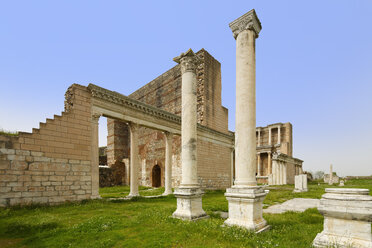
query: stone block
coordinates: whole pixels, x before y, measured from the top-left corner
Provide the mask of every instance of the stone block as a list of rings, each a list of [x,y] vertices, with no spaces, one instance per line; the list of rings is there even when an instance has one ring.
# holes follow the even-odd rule
[[[15,150],[13,149],[0,148],[0,153],[11,155],[14,155],[15,154]]]
[[[43,152],[41,152],[31,151],[31,155],[35,157],[39,157],[43,156]]]
[[[16,150],[15,153],[17,155],[29,156],[30,155],[30,151],[22,150]]]
[[[65,176],[50,176],[49,179],[51,181],[55,181],[53,182],[60,181],[65,181]]]
[[[371,232],[372,210],[372,196],[369,195],[369,189],[328,188],[327,188],[325,190],[326,194],[323,195],[318,208],[319,212],[324,216],[324,228],[322,232],[317,235],[313,242],[314,247],[344,247],[367,248],[372,248],[372,236]]]
[[[4,160],[0,160],[0,167],[1,171],[3,168],[5,170],[10,168],[10,161]]]
[[[202,208],[202,197],[203,193],[201,189],[197,188],[179,188],[175,190],[174,195],[177,199],[177,207],[176,211],[172,215],[173,217],[185,220],[194,220],[203,218],[207,218],[208,216]]]
[[[5,182],[17,181],[17,176],[15,175],[0,175],[0,181]]]
[[[22,197],[38,197],[42,196],[42,192],[22,192]]]
[[[293,192],[297,193],[300,192],[306,192],[308,191],[307,184],[307,176],[306,174],[303,174],[295,176],[295,188]]]
[[[236,188],[227,188],[225,195],[228,202],[229,215],[228,219],[224,223],[225,225],[232,226],[238,226],[250,230],[259,232],[265,230],[269,227],[266,221],[262,216],[262,203],[268,192],[264,190],[264,188],[260,186],[250,186],[252,187]]]
[[[24,161],[20,161],[14,160],[16,161],[12,161],[11,164],[11,169],[14,170],[26,170],[28,167],[28,163]]]

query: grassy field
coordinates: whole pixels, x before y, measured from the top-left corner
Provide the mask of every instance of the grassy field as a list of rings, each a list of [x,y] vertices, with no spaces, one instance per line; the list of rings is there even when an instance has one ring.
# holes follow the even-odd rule
[[[315,209],[310,209],[303,213],[288,212],[283,214],[265,214],[264,217],[272,227],[269,231],[259,234],[255,234],[242,229],[222,227],[224,220],[213,212],[217,210],[227,212],[227,202],[222,191],[208,191],[203,198],[203,207],[211,218],[195,222],[182,221],[170,217],[176,207],[176,199],[172,196],[151,199],[143,198],[137,198],[130,201],[117,199],[111,202],[106,199],[88,201],[80,203],[71,203],[52,207],[42,206],[35,206],[23,208],[14,208],[0,209],[0,247],[162,247],[311,247],[311,243],[317,233],[322,230],[323,218]],[[293,186],[282,186],[271,190],[264,203],[270,205],[296,197],[320,198],[324,191],[325,185],[310,184],[308,193],[292,194]],[[100,192],[103,198],[118,198],[127,195],[129,191],[128,187],[102,188]],[[372,180],[351,180],[346,183],[345,187],[352,187],[369,188],[372,192]],[[150,188],[140,187],[140,195],[154,195],[161,194],[163,189],[148,190]]]

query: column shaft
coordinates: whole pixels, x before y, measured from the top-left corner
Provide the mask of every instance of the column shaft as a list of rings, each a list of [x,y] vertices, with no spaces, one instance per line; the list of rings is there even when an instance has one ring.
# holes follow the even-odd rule
[[[182,74],[182,134],[181,138],[182,142],[182,150],[181,154],[182,160],[182,186],[198,186],[197,173],[197,129],[196,88],[196,73],[191,71],[187,71]]]
[[[92,165],[91,169],[92,187],[92,193],[91,197],[92,199],[101,197],[99,195],[99,142],[98,138],[99,134],[99,119],[100,115],[94,115],[93,113],[92,117],[91,128],[92,135],[91,152],[91,159]]]
[[[283,162],[283,174],[284,172],[283,180],[283,184],[287,184],[287,166],[286,162]]]
[[[260,154],[257,155],[258,165],[258,171],[257,175],[260,176],[262,175],[262,167]]]
[[[272,165],[271,156],[271,152],[269,152],[268,155],[268,174],[272,174]]]
[[[271,129],[269,126],[269,137],[268,142],[270,146],[271,144]]]
[[[242,30],[236,38],[236,119],[235,141],[236,155],[236,178],[235,185],[240,186],[253,186],[257,185],[255,174],[256,162],[256,108],[255,63],[255,41],[256,35],[254,31],[250,30]]]
[[[166,132],[165,135],[165,188],[164,195],[172,194],[172,151],[173,135],[170,133]]]
[[[282,143],[281,142],[281,129],[280,131],[281,127],[279,125],[278,130],[278,144]]]
[[[132,123],[129,124],[130,132],[130,192],[129,196],[137,196],[139,195],[138,186],[138,171],[139,167],[138,148],[138,124]]]

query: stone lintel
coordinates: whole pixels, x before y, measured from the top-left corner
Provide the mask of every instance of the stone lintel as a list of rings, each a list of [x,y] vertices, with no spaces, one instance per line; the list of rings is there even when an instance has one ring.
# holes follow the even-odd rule
[[[261,23],[262,22],[260,22],[254,9],[253,9],[248,12],[235,20],[228,25],[231,29],[233,33],[234,38],[236,39],[239,33],[243,31],[244,30],[251,30],[255,32],[256,36],[257,39],[259,34],[262,28]]]

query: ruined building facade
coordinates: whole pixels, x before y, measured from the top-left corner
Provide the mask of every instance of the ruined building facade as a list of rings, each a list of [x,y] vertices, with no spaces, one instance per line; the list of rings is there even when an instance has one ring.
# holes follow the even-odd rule
[[[292,125],[288,123],[278,123],[263,127],[257,127],[257,178],[259,183],[281,184],[294,183],[294,175],[301,173],[302,161],[292,157]],[[197,54],[202,61],[197,71],[197,115],[198,123],[218,132],[228,135],[233,135],[228,129],[228,110],[221,105],[221,64],[202,48]],[[234,179],[234,149],[203,141],[198,141],[198,175],[200,184],[204,188],[219,188],[223,189],[229,187]],[[181,68],[177,65],[133,93],[128,97],[181,116]],[[142,127],[140,133],[139,147],[141,164],[138,177],[140,182],[143,186],[164,186],[165,137],[162,132]],[[112,168],[116,184],[129,184],[129,173],[129,132],[127,124],[118,120],[108,119],[107,160],[108,166]],[[174,188],[180,184],[181,176],[181,157],[180,150],[181,136],[173,136],[172,174],[172,184]],[[269,174],[282,177],[276,181],[269,179]],[[286,168],[279,167],[285,164]]]
[[[221,64],[202,48],[197,54],[202,61],[197,70],[197,117],[198,123],[215,131],[232,137],[232,133],[228,129],[228,110],[221,105]],[[198,173],[199,181],[204,188],[225,188],[231,185],[231,171],[232,148],[206,141],[198,140]],[[181,67],[177,65],[133,93],[128,97],[177,115],[181,115]],[[164,186],[165,140],[164,133],[147,128],[141,127],[139,133],[139,154],[141,163],[139,177],[140,183],[145,186]],[[120,178],[118,183],[128,184],[129,180],[129,137],[129,131],[126,123],[112,119],[108,119],[107,160],[108,166],[120,171],[112,173]],[[173,136],[172,175],[172,186],[180,185],[181,177],[181,136]]]

